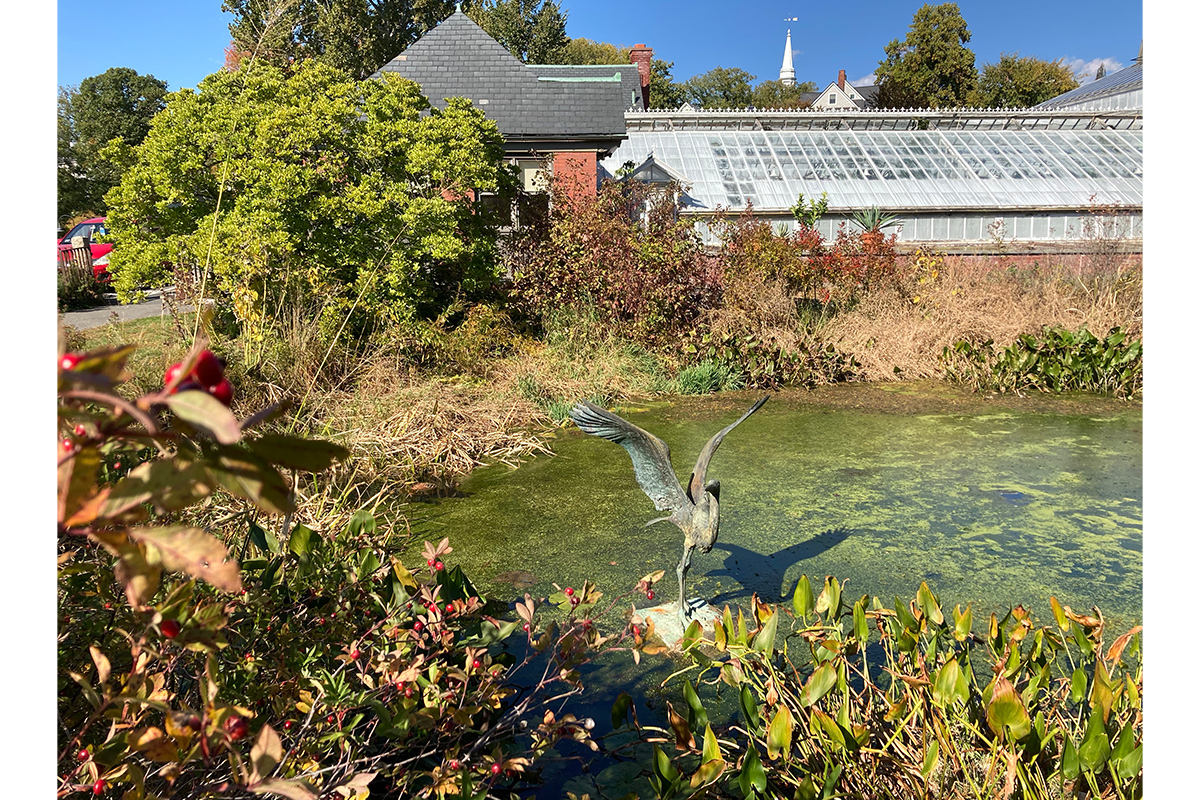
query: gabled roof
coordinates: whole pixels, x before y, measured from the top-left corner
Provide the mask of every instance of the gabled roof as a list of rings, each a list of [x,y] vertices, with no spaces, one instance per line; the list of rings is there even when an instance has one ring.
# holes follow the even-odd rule
[[[619,139],[625,136],[624,111],[631,106],[631,81],[637,81],[636,65],[616,65],[576,69],[541,65],[525,66],[461,11],[457,11],[373,74],[372,78],[388,71],[419,83],[432,104],[444,108],[446,97],[467,97],[491,119],[495,121],[506,140],[587,139]],[[640,107],[640,82],[635,97]]]

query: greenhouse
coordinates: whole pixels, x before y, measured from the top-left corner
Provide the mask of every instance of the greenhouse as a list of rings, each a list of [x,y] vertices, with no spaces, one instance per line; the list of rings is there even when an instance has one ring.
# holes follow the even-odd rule
[[[1083,236],[1090,220],[1100,213],[1121,219],[1124,238],[1141,243],[1143,141],[1140,109],[1098,113],[976,109],[971,111],[727,112],[630,112],[625,115],[628,137],[600,166],[611,175],[622,169],[634,179],[655,182],[677,181],[685,186],[684,212],[702,221],[721,209],[738,212],[751,205],[756,214],[787,226],[794,224],[790,209],[801,195],[807,200],[827,196],[830,211],[819,225],[827,237],[856,211],[874,206],[897,217],[899,241],[979,244],[1012,241],[1066,244]]]

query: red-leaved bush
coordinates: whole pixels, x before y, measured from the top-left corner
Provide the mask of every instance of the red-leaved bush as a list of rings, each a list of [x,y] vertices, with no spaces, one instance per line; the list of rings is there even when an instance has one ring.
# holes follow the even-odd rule
[[[524,240],[512,250],[513,293],[526,311],[537,318],[565,308],[594,309],[601,320],[621,335],[650,344],[672,339],[695,324],[703,310],[719,303],[721,270],[717,259],[707,253],[689,221],[678,219],[679,193],[674,187],[656,188],[636,182],[619,183],[612,180],[603,184],[595,197],[567,197],[564,187],[557,183],[552,189],[552,210],[543,223],[523,232]]]

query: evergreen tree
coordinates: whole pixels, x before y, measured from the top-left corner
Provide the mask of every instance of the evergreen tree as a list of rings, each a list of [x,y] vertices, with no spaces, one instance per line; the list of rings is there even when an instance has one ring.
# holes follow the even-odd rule
[[[886,108],[909,107],[923,108],[954,107],[966,104],[977,81],[974,53],[965,46],[972,37],[956,3],[945,3],[940,5],[924,5],[916,13],[905,40],[892,40],[885,48],[885,59],[879,63],[875,76],[879,85],[879,105]]]
[[[524,63],[543,64],[571,63],[565,60],[569,40],[565,33],[566,15],[554,0],[486,0],[466,13],[486,32]]]

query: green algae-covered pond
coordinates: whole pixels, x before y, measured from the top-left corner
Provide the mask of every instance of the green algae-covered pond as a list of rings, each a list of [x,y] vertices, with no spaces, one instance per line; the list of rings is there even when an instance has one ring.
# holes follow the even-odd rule
[[[1048,620],[1050,595],[1082,612],[1095,604],[1118,627],[1140,621],[1142,606],[1142,482],[1141,407],[1100,398],[980,398],[937,383],[832,386],[816,392],[781,392],[725,439],[712,462],[708,476],[721,481],[722,526],[713,552],[695,555],[687,592],[718,604],[747,604],[752,592],[769,601],[789,596],[799,576],[847,578],[846,596],[874,595],[889,604],[894,595],[911,598],[924,579],[947,606],[972,604],[977,619],[1020,603]],[[453,562],[462,565],[481,591],[497,599],[547,596],[554,587],[594,580],[609,595],[626,591],[643,575],[658,568],[668,570],[656,602],[677,596],[672,574],[682,552],[682,534],[669,523],[643,527],[658,514],[634,481],[629,457],[621,447],[570,427],[559,431],[552,445],[555,455],[534,458],[514,470],[502,465],[478,470],[463,482],[461,496],[415,508],[413,528],[422,539],[450,538]],[[616,411],[669,443],[677,472],[686,480],[698,452],[716,430],[734,420],[758,395],[747,392],[712,397],[623,404]]]

